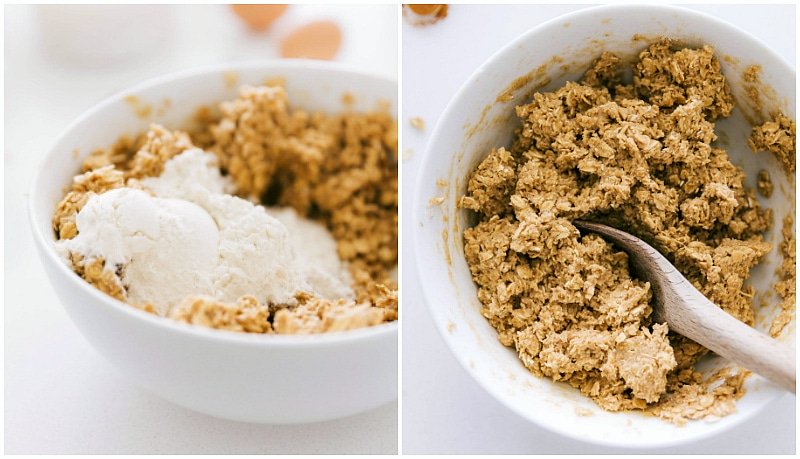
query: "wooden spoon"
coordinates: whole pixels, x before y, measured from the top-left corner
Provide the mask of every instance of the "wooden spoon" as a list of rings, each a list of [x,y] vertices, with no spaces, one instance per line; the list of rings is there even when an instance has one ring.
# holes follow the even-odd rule
[[[710,301],[693,286],[668,260],[652,247],[640,239],[620,230],[601,224],[583,221],[573,221],[574,225],[580,230],[594,232],[609,240],[628,253],[633,272],[650,283],[653,294],[653,317],[655,322],[667,324],[670,329],[698,343],[717,354],[742,366],[792,392],[796,393],[796,363],[794,350],[763,333],[741,322]]]

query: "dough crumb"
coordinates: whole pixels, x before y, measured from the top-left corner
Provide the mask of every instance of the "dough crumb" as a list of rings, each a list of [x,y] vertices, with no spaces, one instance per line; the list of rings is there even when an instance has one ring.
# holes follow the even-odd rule
[[[747,67],[743,73],[743,79],[745,82],[752,83],[758,82],[759,78],[762,68],[760,65],[751,65]]]
[[[409,120],[410,125],[414,128],[422,132],[425,128],[425,123],[423,119],[419,117],[414,117]]]
[[[744,85],[744,89],[748,97],[756,111],[761,112],[763,108],[763,103],[761,97],[761,92],[759,88],[761,86],[760,77],[762,69],[760,65],[751,65],[746,67],[742,75],[742,78],[745,83]]]
[[[780,162],[785,172],[790,176],[794,173],[796,166],[796,123],[781,113],[778,113],[773,116],[773,120],[768,121],[761,125],[753,128],[751,135],[748,141],[750,147],[754,152],[768,151],[772,153]]]
[[[428,203],[429,207],[433,207],[441,205],[447,199],[443,196],[438,196],[440,197],[434,197],[430,199]]]
[[[771,180],[768,170],[760,170],[757,177],[757,188],[760,194],[767,198],[771,197],[774,189],[774,185]]]

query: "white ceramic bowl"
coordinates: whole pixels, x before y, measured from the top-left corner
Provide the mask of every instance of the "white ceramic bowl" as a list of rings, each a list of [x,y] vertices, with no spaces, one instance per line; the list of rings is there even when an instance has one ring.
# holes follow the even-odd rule
[[[283,77],[291,105],[333,113],[342,111],[342,95],[349,90],[354,96],[356,110],[373,109],[384,100],[397,116],[397,82],[328,63],[301,61],[275,61],[195,70],[155,79],[109,98],[86,112],[58,139],[44,161],[33,184],[30,201],[31,220],[37,247],[49,278],[72,320],[92,345],[129,378],[163,398],[193,410],[223,418],[258,423],[294,423],[320,421],[348,416],[391,402],[397,398],[397,322],[345,332],[308,336],[268,336],[220,331],[187,325],[149,315],[103,294],[79,278],[56,254],[51,220],[54,209],[87,153],[96,148],[110,146],[120,135],[143,132],[153,120],[173,129],[184,127],[198,107],[236,98],[238,84],[261,84],[266,78]],[[152,106],[150,117],[142,118],[134,112],[146,106]],[[136,102],[125,101],[128,96],[135,96]],[[230,84],[235,74],[237,85]]]
[[[666,35],[684,40],[689,45],[710,44],[715,48],[739,104],[733,116],[717,124],[721,140],[736,163],[746,169],[749,187],[754,187],[754,176],[761,167],[769,170],[777,188],[771,199],[760,200],[775,211],[775,225],[765,238],[776,245],[780,239],[780,223],[785,214],[794,212],[794,189],[770,154],[753,155],[744,144],[750,128],[743,115],[754,116],[756,110],[746,104],[741,75],[748,64],[760,64],[763,68],[762,83],[773,88],[777,97],[765,101],[765,110],[778,108],[795,117],[795,70],[754,37],[712,17],[680,8],[657,6],[612,6],[586,9],[549,21],[515,39],[480,66],[452,99],[433,132],[416,186],[413,241],[423,291],[437,327],[456,357],[484,389],[519,415],[555,432],[589,442],[616,446],[649,447],[683,443],[721,432],[750,417],[783,392],[757,375],[746,381],[747,394],[737,403],[737,412],[714,422],[696,421],[679,428],[662,420],[637,413],[607,413],[569,386],[531,375],[519,361],[514,351],[501,345],[488,321],[483,318],[463,252],[463,229],[472,225],[469,213],[456,207],[457,199],[465,193],[467,177],[494,146],[509,145],[517,121],[512,109],[536,86],[550,91],[561,86],[565,81],[578,79],[602,50],[614,51],[625,57],[633,57],[646,47],[648,38]],[[771,290],[780,258],[774,252],[753,272],[752,283],[760,293]],[[775,304],[758,311],[757,327],[764,330],[776,311]],[[429,199],[444,194],[436,184],[437,179],[448,180],[442,206],[428,206]],[[795,326],[793,322],[780,339],[793,346]],[[718,367],[725,364],[720,358],[707,358],[699,368]],[[497,97],[509,87],[515,98],[504,102]],[[644,36],[646,41],[632,39],[635,33]]]

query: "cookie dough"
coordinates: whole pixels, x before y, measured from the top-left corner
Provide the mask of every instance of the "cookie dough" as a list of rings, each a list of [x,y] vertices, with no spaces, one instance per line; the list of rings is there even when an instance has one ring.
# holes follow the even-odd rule
[[[477,212],[477,224],[464,232],[465,254],[483,306],[481,312],[497,331],[500,343],[514,348],[523,364],[534,374],[571,384],[606,410],[642,410],[676,422],[730,413],[741,394],[746,371],[724,371],[705,378],[693,366],[708,350],[682,336],[669,332],[666,325],[652,323],[651,285],[630,275],[627,255],[595,234],[581,234],[571,222],[577,218],[603,222],[638,235],[661,251],[706,297],[743,322],[753,325],[753,288],[745,284],[751,270],[772,247],[761,236],[771,225],[771,211],[760,207],[752,191],[744,186],[744,172],[732,163],[724,150],[715,145],[714,120],[730,115],[735,101],[711,47],[688,49],[665,38],[646,48],[632,66],[632,83],[623,82],[624,63],[615,55],[604,52],[579,82],[570,82],[553,92],[535,93],[530,102],[515,108],[521,123],[511,147],[493,149],[470,177],[459,206]]]

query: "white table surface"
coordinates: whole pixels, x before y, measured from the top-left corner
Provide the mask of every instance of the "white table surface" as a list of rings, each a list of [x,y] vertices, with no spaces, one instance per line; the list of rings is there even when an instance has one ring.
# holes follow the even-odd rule
[[[713,438],[685,446],[647,451],[624,450],[590,445],[553,434],[526,421],[490,397],[456,361],[435,328],[418,287],[412,247],[407,241],[412,228],[410,218],[402,218],[403,248],[402,293],[403,320],[402,447],[404,453],[536,454],[653,452],[658,453],[795,453],[796,397],[787,395],[773,403],[759,415],[734,429]],[[471,6],[458,5],[450,7],[448,17],[437,24],[421,28],[403,23],[403,150],[410,149],[413,155],[402,163],[402,217],[411,216],[415,177],[425,149],[426,142],[439,116],[454,93],[479,65],[507,42],[540,23],[581,7],[562,5]],[[692,7],[735,24],[760,38],[790,62],[795,63],[795,11],[793,6],[735,6],[716,5]],[[408,117],[422,117],[427,125],[422,133],[408,126]]]
[[[91,348],[68,319],[42,269],[30,235],[27,213],[27,194],[35,167],[57,136],[76,116],[103,98],[148,78],[191,67],[237,60],[277,57],[277,39],[293,27],[316,17],[335,18],[343,28],[343,46],[337,60],[378,73],[397,77],[397,8],[393,6],[360,6],[357,13],[344,7],[292,6],[267,35],[251,36],[239,30],[238,23],[225,6],[193,6],[160,7],[175,25],[169,40],[150,56],[110,68],[86,68],[54,60],[38,44],[34,6],[5,6],[5,59],[4,248],[5,286],[4,297],[5,417],[4,446],[7,453],[396,453],[398,405],[391,404],[358,416],[330,422],[296,426],[265,426],[224,421],[197,414],[164,401],[131,384]]]

